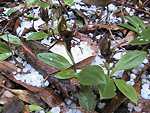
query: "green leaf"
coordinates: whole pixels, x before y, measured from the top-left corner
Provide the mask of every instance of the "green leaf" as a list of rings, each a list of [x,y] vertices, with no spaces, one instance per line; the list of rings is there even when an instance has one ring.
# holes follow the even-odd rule
[[[27,40],[40,40],[48,37],[48,34],[44,32],[33,32],[29,33],[29,36],[27,38]]]
[[[125,17],[128,21],[128,23],[121,24],[120,26],[126,28],[139,34],[139,33],[145,29],[145,25],[143,21],[139,18],[136,16],[125,16]]]
[[[8,17],[9,16],[13,13],[17,11],[17,9],[15,8],[11,8],[5,13]]]
[[[126,84],[127,83],[123,80],[115,79],[117,80],[114,80],[116,85],[121,92],[128,98],[133,102],[137,104],[139,97],[135,89],[130,85]]]
[[[81,71],[78,75],[79,76],[77,76],[81,84],[84,85],[88,86],[89,85],[101,85],[106,84],[106,75],[104,73],[102,68],[96,65],[90,66],[92,65],[88,66]]]
[[[139,25],[135,18],[135,16],[126,16],[125,18],[127,19],[130,24],[134,26],[137,30],[138,32],[139,28],[138,30],[139,26]]]
[[[80,92],[78,97],[79,99],[80,106],[81,106],[86,110],[91,112],[94,111],[96,104],[96,98],[91,89],[89,88],[82,87],[84,88],[80,87],[82,88]]]
[[[40,60],[49,65],[55,67],[59,69],[65,69],[71,66],[71,65],[68,61],[67,59],[66,59],[62,56],[55,53],[39,53],[37,56]]]
[[[1,39],[2,39],[10,43],[14,44],[21,45],[21,39],[20,41],[19,37],[9,34],[3,34],[5,35],[1,35],[0,38]]]
[[[146,52],[142,51],[135,50],[133,51],[129,51],[124,55],[122,57],[115,66],[115,67],[112,72],[113,73],[120,70],[125,70],[134,68],[141,64],[145,58],[147,54]]]
[[[125,24],[120,24],[121,27],[128,29],[137,33],[139,31],[134,27],[132,26],[127,23],[123,23]]]
[[[42,110],[43,108],[37,105],[33,104],[28,106],[30,107],[29,108],[30,112],[34,112]]]
[[[63,70],[59,72],[55,75],[56,78],[61,79],[69,79],[75,77],[75,73],[74,70],[70,69],[65,69],[67,70]]]
[[[115,90],[116,92],[116,87],[113,81],[113,80],[108,77],[107,76],[107,80],[106,84],[102,85],[99,85],[98,87],[100,95],[100,99],[110,99],[116,95]]]
[[[27,5],[30,5],[28,6],[32,5],[31,6],[34,5],[40,6],[42,8],[48,8],[49,6],[50,5],[46,2],[45,2],[38,0],[26,0]]]
[[[75,0],[64,0],[64,3],[67,5],[71,5],[69,6],[73,5],[74,1]]]
[[[38,17],[34,17],[34,15],[32,14],[28,14],[30,15],[25,15],[31,22],[31,20],[35,21],[39,19]]]
[[[2,61],[6,59],[12,55],[11,52],[6,52],[8,53],[0,53],[0,61]]]
[[[132,45],[138,45],[149,44],[150,42],[150,27],[147,28],[142,31],[142,33],[140,33],[138,37],[129,43]]]
[[[9,47],[4,44],[0,42],[0,53],[10,52],[10,49],[8,48]]]
[[[138,17],[137,16],[133,16],[133,20],[134,19],[137,24],[138,22],[138,27],[144,29],[145,29],[145,25],[143,21]]]

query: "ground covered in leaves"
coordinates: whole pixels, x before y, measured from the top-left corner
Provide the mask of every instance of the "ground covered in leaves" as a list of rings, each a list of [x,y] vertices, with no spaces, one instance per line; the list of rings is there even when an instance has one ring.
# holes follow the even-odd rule
[[[150,113],[150,0],[0,0],[0,113]]]

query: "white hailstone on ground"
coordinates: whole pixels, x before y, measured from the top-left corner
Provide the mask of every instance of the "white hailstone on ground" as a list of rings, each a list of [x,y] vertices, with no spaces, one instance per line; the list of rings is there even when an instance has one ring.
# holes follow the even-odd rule
[[[17,71],[18,73],[22,71],[21,70],[20,68],[17,68]]]
[[[128,109],[131,113],[133,111],[134,107],[135,106],[131,103],[128,103]]]
[[[95,36],[91,33],[87,34],[91,37]]]
[[[36,113],[45,113],[45,111],[43,110],[39,111]]]
[[[68,99],[65,99],[65,103],[68,105],[71,105],[73,103],[72,100]]]
[[[91,65],[103,65],[105,61],[106,63],[106,60],[105,59],[100,57],[101,56],[96,55],[95,59],[92,61]]]
[[[100,39],[104,36],[102,35],[98,35],[94,38],[99,39]]]
[[[150,89],[143,89],[142,87],[141,92],[141,97],[145,99],[150,99]]]
[[[98,104],[98,108],[101,109],[105,107],[106,103],[103,103],[99,102]]]
[[[117,10],[117,7],[113,4],[109,4],[108,7],[108,11],[113,12]]]
[[[29,64],[28,65],[26,61],[24,61],[23,64],[25,64],[23,69],[22,70],[23,73],[21,73],[21,69],[19,68],[17,68],[17,74],[15,73],[14,72],[12,73],[17,75],[14,76],[16,80],[19,80],[33,86],[41,87],[45,87],[49,85],[49,83],[50,82],[46,81],[45,80],[41,74],[37,71]]]
[[[18,73],[15,71],[11,73],[14,75]]]
[[[126,7],[125,10],[129,13],[131,9],[132,8]]]
[[[130,77],[131,79],[135,79],[136,77],[136,75],[132,73],[131,72]]]
[[[137,112],[141,112],[142,110],[143,109],[138,106],[134,106],[134,110]]]
[[[29,21],[23,20],[23,18],[20,19],[24,21],[21,22],[20,28],[19,26],[16,30],[16,33],[20,36],[21,36],[25,28],[29,29],[30,28],[31,28],[33,23]]]
[[[142,89],[149,89],[150,87],[150,85],[148,84],[143,84],[142,87]]]
[[[70,7],[73,9],[81,10],[79,9],[81,9],[81,5],[80,4],[76,4]]]
[[[135,12],[135,10],[127,7],[125,8],[127,12],[127,14],[128,12],[130,16],[133,16]]]
[[[44,24],[45,23],[41,18],[35,21],[34,22],[34,26],[35,30],[37,30],[38,32],[39,26],[40,26]]]
[[[77,3],[81,3],[83,1],[81,0],[73,0]]]
[[[54,107],[49,111],[52,113],[60,113],[61,112],[60,107]]]
[[[122,78],[124,71],[125,70],[119,70],[121,71],[117,71],[112,75],[116,77]]]
[[[123,52],[119,52],[117,53],[112,57],[117,60],[121,59],[121,58],[123,54]]]
[[[144,68],[144,64],[140,64],[138,67],[138,68],[142,68],[140,69]]]
[[[87,9],[93,12],[96,12],[97,9],[95,5],[91,5],[91,7]]]
[[[51,41],[52,40],[49,40],[45,38],[46,39],[41,40],[41,44],[45,45],[49,45]]]
[[[16,64],[16,62],[17,61],[13,60],[8,61],[13,64]]]
[[[131,79],[130,80],[126,82],[128,84],[132,86],[136,83],[133,81],[135,80]]]
[[[137,74],[140,72],[138,71],[140,70],[134,69],[133,68],[132,73]]]
[[[147,64],[149,62],[147,58],[145,58],[143,62],[145,64]]]
[[[73,109],[68,109],[70,110],[65,113],[82,113],[79,109],[75,108]]]

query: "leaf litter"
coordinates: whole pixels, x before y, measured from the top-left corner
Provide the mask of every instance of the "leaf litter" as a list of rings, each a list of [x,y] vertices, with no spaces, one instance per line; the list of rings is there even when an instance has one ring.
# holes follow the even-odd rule
[[[150,78],[149,71],[150,64],[149,57],[150,51],[149,46],[148,30],[140,34],[135,31],[130,29],[132,26],[138,28],[137,23],[133,24],[135,20],[127,19],[123,16],[139,16],[146,24],[146,26],[149,30],[149,12],[150,10],[148,5],[150,1],[141,1],[136,3],[125,0],[118,1],[104,0],[104,2],[98,2],[98,0],[75,0],[77,1],[69,0],[55,0],[49,1],[45,0],[39,1],[38,0],[26,1],[21,0],[17,1],[9,0],[5,1],[1,0],[0,3],[0,50],[0,59],[5,61],[0,61],[0,75],[4,78],[0,78],[0,110],[3,113],[17,113],[21,112],[26,113],[32,112],[39,113],[87,113],[92,111],[92,113],[100,112],[105,113],[124,113],[139,113],[143,112],[148,113],[150,112],[149,106],[150,92]],[[112,76],[111,82],[120,79],[124,79],[124,89],[122,90],[121,84],[117,83],[120,92],[116,91],[117,95],[108,100],[102,99],[101,95],[97,92],[97,86],[92,84],[90,87],[92,90],[87,89],[83,94],[82,90],[87,78],[80,80],[77,76],[83,75],[82,70],[86,69],[88,65],[99,65],[103,69],[104,73]],[[145,51],[142,61],[140,55],[136,56],[140,59],[134,63],[132,59],[123,65],[121,63],[126,61],[122,58],[127,56],[128,51],[132,51],[131,54],[135,52],[132,50]],[[140,98],[137,104],[133,104],[133,97],[125,93],[128,88],[125,84],[133,86],[138,93]],[[53,55],[53,53],[60,55],[65,58],[62,58],[51,62],[52,59],[48,62],[42,59],[45,57],[38,58],[38,54],[44,55],[49,52]],[[131,24],[129,29],[125,29],[119,26],[119,25],[127,21]],[[144,37],[144,41],[141,42],[137,35]],[[107,96],[107,88],[105,92],[99,91],[105,95],[102,96]],[[69,65],[65,66],[63,60],[68,62]],[[89,79],[91,73],[89,68],[88,72]],[[8,54],[2,50],[7,50]],[[114,65],[118,66],[116,70]],[[57,65],[55,61],[59,61]],[[59,69],[60,63],[62,67]],[[61,73],[58,77],[57,73]],[[83,80],[83,84],[79,84]],[[72,70],[71,73],[67,70]],[[127,100],[127,97],[132,100]],[[49,65],[53,63],[55,65]],[[92,80],[88,82],[90,84]],[[126,65],[129,63],[130,66]]]

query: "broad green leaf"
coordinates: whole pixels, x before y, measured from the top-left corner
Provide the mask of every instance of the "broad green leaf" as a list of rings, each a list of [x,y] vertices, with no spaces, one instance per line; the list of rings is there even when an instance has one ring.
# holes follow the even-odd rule
[[[48,37],[48,34],[44,32],[33,32],[28,34],[30,35],[27,37],[27,40],[40,40]]]
[[[145,29],[145,25],[143,21],[138,17],[137,16],[133,16],[133,18],[136,22],[137,24],[138,22],[138,27],[142,27],[140,28]]]
[[[81,84],[84,85],[88,86],[89,85],[101,85],[106,84],[106,76],[103,71],[102,68],[96,65],[92,65],[88,66],[81,71],[78,75],[79,76],[77,76]]]
[[[39,6],[43,8],[48,8],[49,6],[49,4],[40,0],[26,0],[26,3],[30,6],[31,5],[35,5]]]
[[[115,90],[116,92],[116,87],[113,81],[113,80],[108,77],[107,76],[107,80],[106,84],[102,85],[99,85],[98,87],[100,95],[100,99],[110,99],[116,95]]]
[[[125,24],[120,24],[121,27],[128,29],[137,33],[138,31],[135,27],[128,24],[129,23],[123,23]]]
[[[65,69],[71,66],[71,65],[68,61],[67,59],[66,59],[62,56],[55,53],[39,53],[37,56],[40,60],[49,65],[55,67],[59,69]]]
[[[28,106],[30,107],[29,108],[30,112],[33,112],[42,110],[43,108],[37,105],[33,104]]]
[[[127,16],[124,18],[126,18],[131,25],[133,25],[138,31],[139,25],[137,21],[136,22],[135,16]]]
[[[136,16],[125,16],[125,17],[128,21],[128,23],[121,24],[120,26],[126,28],[139,34],[139,33],[145,29],[145,25],[143,21],[139,18]]]
[[[142,31],[142,33],[140,33],[138,37],[132,41],[131,42],[130,44],[133,45],[138,45],[149,44],[150,42],[150,27],[147,28]]]
[[[8,53],[0,53],[0,61],[2,61],[6,59],[12,55],[11,52],[6,52]]]
[[[126,82],[125,81],[120,79],[115,79],[117,80],[114,80],[116,85],[121,92],[128,98],[133,102],[137,104],[139,97],[135,89],[130,85],[126,84]]]
[[[19,37],[9,34],[3,34],[5,35],[1,35],[0,38],[1,39],[2,39],[10,43],[14,44],[21,45],[21,39],[20,41]]]
[[[0,53],[10,52],[10,49],[8,48],[9,47],[4,44],[0,42]]]
[[[86,110],[91,112],[94,111],[96,104],[96,98],[91,89],[89,88],[82,87],[84,88],[82,88],[81,86],[81,90],[78,97],[79,98],[79,102],[80,106],[84,108]]]
[[[63,70],[59,72],[55,75],[56,78],[61,79],[67,79],[75,77],[75,73],[74,70],[70,69],[65,69],[67,70]]]
[[[129,51],[124,55],[122,57],[115,66],[115,67],[112,72],[113,73],[120,70],[125,70],[134,68],[141,64],[145,58],[147,54],[145,53],[147,52],[135,50],[133,51]]]
[[[30,15],[24,15],[30,20],[34,20],[34,21],[38,20],[38,17],[34,17],[33,14],[28,14]]]
[[[69,6],[73,5],[74,1],[75,0],[64,0],[64,3],[67,5],[71,5]]]
[[[36,4],[36,2],[40,1],[38,0],[26,0],[27,4],[31,5]]]
[[[11,8],[5,13],[8,17],[9,16],[13,13],[17,11],[17,9],[15,8]]]

